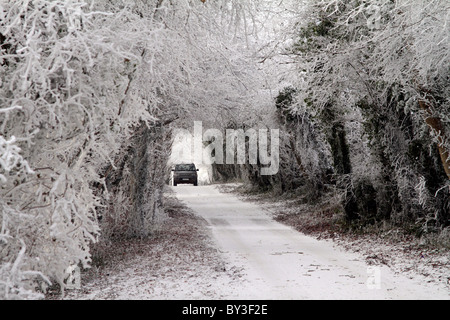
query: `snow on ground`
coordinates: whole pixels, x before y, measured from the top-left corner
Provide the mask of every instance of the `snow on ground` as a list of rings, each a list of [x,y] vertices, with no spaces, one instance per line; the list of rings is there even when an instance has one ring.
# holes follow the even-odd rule
[[[378,256],[374,255],[369,262],[367,256],[345,250],[330,240],[318,240],[314,237],[305,235],[284,224],[274,221],[272,212],[265,206],[248,201],[243,201],[233,194],[221,192],[214,185],[195,188],[185,187],[176,189],[177,196],[207,221],[218,246],[233,265],[240,266],[246,273],[245,281],[240,298],[250,299],[450,299],[450,291],[440,283],[425,283],[422,278],[410,278],[392,271],[390,267],[377,261]]]
[[[450,289],[442,282],[412,272],[406,276],[395,272],[394,260],[390,259],[388,263],[382,259],[385,252],[371,243],[340,240],[318,240],[314,237],[304,235],[285,225],[273,220],[274,206],[270,207],[267,203],[257,203],[241,200],[234,194],[219,191],[218,186],[184,186],[168,189],[169,216],[161,231],[153,239],[116,244],[112,250],[113,262],[100,269],[91,271],[84,281],[82,289],[68,292],[64,299],[134,300],[167,300],[182,299],[191,300],[264,299],[268,300],[289,299],[450,299]],[[438,276],[449,275],[448,261],[440,261]],[[369,253],[368,246],[373,246],[374,251]],[[175,196],[182,200],[183,204],[179,203]],[[357,245],[362,249],[353,250]]]
[[[251,201],[259,204],[276,220],[314,238],[331,242],[337,247],[356,254],[369,266],[386,268],[391,272],[404,275],[410,280],[422,283],[426,283],[437,288],[450,298],[450,252],[448,248],[433,247],[426,244],[426,241],[405,234],[401,230],[389,229],[385,232],[380,231],[357,234],[340,232],[339,228],[329,224],[335,223],[332,216],[336,206],[328,199],[323,203],[318,203],[314,205],[310,205],[297,198],[280,200],[279,196],[275,199],[271,196],[242,194],[242,185],[231,184],[220,186],[221,192],[231,192],[246,201]]]
[[[226,263],[214,244],[204,221],[178,202],[169,190],[167,196],[168,208],[168,217],[161,230],[152,239],[131,241],[121,244],[116,243],[109,254],[114,256],[113,262],[104,267],[90,271],[84,278],[81,290],[73,290],[66,292],[64,299],[73,300],[175,300],[183,299],[196,300],[210,300],[223,299],[231,296],[238,290],[241,280],[242,274],[239,269]]]

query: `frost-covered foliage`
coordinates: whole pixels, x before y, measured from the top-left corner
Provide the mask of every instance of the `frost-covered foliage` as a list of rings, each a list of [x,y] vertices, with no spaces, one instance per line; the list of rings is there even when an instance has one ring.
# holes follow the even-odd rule
[[[422,229],[433,230],[448,226],[450,222],[448,198],[449,161],[449,79],[448,75],[450,58],[448,30],[449,16],[449,1],[437,0],[428,1],[414,0],[385,1],[374,0],[358,1],[326,0],[320,1],[311,1],[299,18],[295,30],[291,33],[293,41],[286,49],[285,54],[290,56],[299,74],[296,86],[295,104],[290,107],[291,115],[307,112],[320,136],[324,137],[330,148],[322,151],[326,154],[330,149],[337,186],[344,189],[343,196],[346,214],[349,220],[361,219],[370,223],[385,219],[398,223],[416,222]],[[312,153],[305,149],[306,156]]]
[[[158,230],[165,217],[163,205],[163,190],[167,177],[167,160],[170,156],[171,144],[171,130],[162,126],[154,126],[150,128],[142,126],[135,131],[135,135],[121,152],[116,155],[115,168],[109,165],[101,171],[105,177],[106,188],[98,184],[99,189],[105,194],[104,207],[98,210],[100,217],[100,225],[102,230],[101,243],[97,246],[100,248],[106,245],[111,245],[111,242],[118,239],[139,237],[144,238]],[[102,252],[96,250],[99,256],[95,258],[101,259]]]
[[[113,128],[117,118],[117,102],[114,96],[124,77],[120,75],[124,67],[124,57],[132,58],[128,52],[125,56],[120,45],[115,46],[112,35],[105,29],[93,29],[98,19],[103,25],[108,18],[107,14],[93,14],[83,2],[47,1],[3,1],[0,8],[1,20],[1,95],[1,141],[9,141],[9,147],[1,156],[7,158],[6,166],[2,166],[1,205],[1,262],[3,267],[14,262],[9,279],[0,279],[2,295],[7,298],[21,297],[28,292],[21,288],[33,289],[34,278],[30,274],[41,272],[45,276],[40,284],[45,285],[50,277],[63,286],[66,267],[81,262],[85,267],[89,262],[88,244],[94,240],[98,232],[95,214],[95,205],[99,202],[90,190],[89,183],[99,179],[94,168],[108,159],[109,152],[116,148],[119,136],[109,132],[124,130],[127,125],[125,121]],[[141,115],[130,113],[131,118],[139,119]],[[16,161],[14,167],[9,166],[15,157]],[[106,91],[111,91],[111,95],[105,95]]]
[[[237,44],[242,30],[249,30],[254,23],[245,20],[241,14],[252,3],[224,0],[220,2],[198,1],[155,1],[1,0],[0,5],[0,283],[0,297],[9,299],[39,298],[49,285],[55,283],[65,290],[68,266],[88,267],[91,261],[90,245],[102,234],[106,236],[125,231],[134,236],[147,236],[161,211],[161,188],[166,174],[165,164],[171,123],[186,124],[198,113],[212,115],[216,110],[233,108],[246,88],[245,55],[231,55],[239,51]],[[235,31],[231,37],[227,31],[234,26]],[[127,225],[120,229],[119,219]]]
[[[229,48],[233,48],[233,57],[239,57],[239,69],[232,74],[243,76],[247,81],[239,81],[245,85],[233,103],[233,108],[223,108],[211,123],[213,128],[221,128],[223,132],[228,129],[242,130],[246,131],[250,129],[280,129],[282,145],[289,145],[289,133],[281,127],[274,101],[279,90],[290,84],[294,74],[285,64],[286,60],[284,54],[280,52],[284,44],[290,41],[281,32],[287,25],[291,25],[291,19],[294,15],[293,9],[300,5],[298,0],[283,0],[278,2],[268,1],[229,1],[228,8],[242,9],[241,14],[233,17],[242,19],[237,25],[241,28],[242,32],[228,32],[224,37],[231,38],[232,42]],[[248,163],[244,165],[213,165],[213,178],[222,181],[240,179],[260,189],[266,190],[276,188],[279,193],[285,192],[284,181],[288,186],[297,185],[299,179],[290,177],[284,180],[283,174],[292,171],[297,173],[301,171],[296,167],[294,154],[282,147],[281,153],[280,166],[285,166],[285,170],[280,170],[280,174],[273,176],[260,176],[261,164],[253,165]],[[227,30],[234,30],[237,21],[233,19],[226,22],[235,24]]]

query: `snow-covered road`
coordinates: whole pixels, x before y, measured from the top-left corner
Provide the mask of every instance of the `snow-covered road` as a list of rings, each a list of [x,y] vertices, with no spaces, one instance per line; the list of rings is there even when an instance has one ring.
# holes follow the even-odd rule
[[[436,284],[425,283],[419,279],[411,279],[393,272],[386,266],[368,266],[362,257],[342,250],[329,241],[320,241],[300,233],[273,220],[270,213],[256,204],[238,199],[235,195],[228,193],[220,193],[216,186],[179,186],[173,188],[178,198],[207,221],[215,241],[225,260],[243,272],[242,286],[232,298],[243,299],[417,299],[450,299],[449,290]]]

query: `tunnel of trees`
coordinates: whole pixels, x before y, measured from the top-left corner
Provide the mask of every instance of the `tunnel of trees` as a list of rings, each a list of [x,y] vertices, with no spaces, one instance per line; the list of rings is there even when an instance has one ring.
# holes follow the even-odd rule
[[[118,238],[149,237],[165,217],[163,195],[169,172],[167,166],[175,128],[192,128],[194,121],[202,121],[208,127],[220,129],[280,128],[280,168],[275,176],[263,176],[258,165],[213,165],[215,181],[241,180],[256,190],[280,194],[302,192],[312,203],[324,197],[338,197],[346,221],[350,226],[383,223],[414,230],[417,236],[427,233],[448,234],[450,226],[449,188],[450,170],[450,126],[449,3],[445,0],[360,1],[334,0],[277,1],[229,0],[144,1],[108,0],[101,1],[3,0],[0,7],[0,297],[26,299],[41,298],[47,287],[56,282],[64,291],[67,267],[77,264],[86,269],[92,263],[92,245],[99,242],[112,243]]]

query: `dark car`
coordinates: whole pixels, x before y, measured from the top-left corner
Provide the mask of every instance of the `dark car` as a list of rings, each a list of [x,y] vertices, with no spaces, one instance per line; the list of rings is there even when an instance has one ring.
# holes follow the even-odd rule
[[[173,172],[173,185],[177,187],[177,184],[192,184],[195,186],[199,185],[198,184],[198,176],[197,172],[199,171],[195,166],[194,164],[179,164],[174,167],[176,168],[172,170]]]

